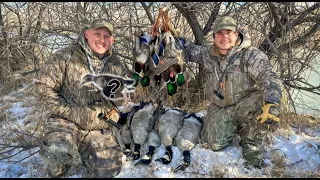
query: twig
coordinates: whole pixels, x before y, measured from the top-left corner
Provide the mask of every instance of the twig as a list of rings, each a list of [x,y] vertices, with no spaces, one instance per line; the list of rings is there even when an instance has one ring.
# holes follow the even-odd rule
[[[31,144],[21,145],[22,144],[14,145],[4,144],[0,144],[0,148],[7,148],[11,147],[16,148],[22,148],[33,147],[37,147],[40,145],[36,144],[38,145]]]
[[[30,148],[24,149],[24,148],[18,152],[17,153],[10,156],[5,157],[1,159],[0,160],[0,161],[6,159],[8,159],[15,156],[20,153],[24,151],[29,149]]]
[[[24,160],[32,156],[40,151],[39,149],[38,151],[37,151],[22,159],[14,162],[14,164],[15,164]]]
[[[317,153],[318,152],[320,155],[320,152],[310,143],[302,138],[300,139],[302,140],[313,147]]]
[[[299,163],[305,161],[302,159],[300,160],[286,166],[292,166]]]
[[[12,149],[2,152],[0,152],[0,156],[2,154],[8,153],[16,149],[17,148],[12,148]]]

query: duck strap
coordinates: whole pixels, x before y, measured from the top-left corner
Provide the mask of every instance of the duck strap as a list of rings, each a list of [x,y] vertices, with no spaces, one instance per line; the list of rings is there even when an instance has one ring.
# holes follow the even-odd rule
[[[165,32],[167,32],[171,31],[171,26],[169,18],[169,11],[168,8],[163,16],[163,28]]]
[[[152,36],[157,36],[159,32],[159,29],[161,24],[161,20],[163,16],[162,8],[160,6],[159,11],[159,13],[155,22],[153,26],[152,27],[151,32]]]
[[[236,58],[232,58],[231,61],[229,61],[227,65],[225,70],[222,73],[220,77],[216,77],[218,78],[218,84],[219,82],[218,89],[219,90],[214,90],[214,92],[221,100],[225,98],[224,97],[221,93],[221,91],[224,87],[223,79],[225,75],[227,80],[227,70],[230,64],[233,64]],[[247,48],[243,48],[242,51],[241,56],[240,63],[239,67],[240,66],[241,73],[244,73],[244,58],[247,50],[248,50]],[[228,86],[226,87],[225,88],[225,92],[229,92],[229,88]],[[216,72],[217,72],[216,66],[214,67]],[[228,89],[226,89],[227,87]]]
[[[248,48],[243,48],[242,51],[240,62],[240,67],[241,73],[244,73],[244,59],[247,49]]]
[[[163,11],[162,7],[159,8],[159,13],[154,24],[152,28],[151,33],[153,36],[157,36],[159,32],[159,28],[160,30],[164,30],[166,32],[171,32],[169,31],[173,30],[172,26],[170,22],[169,15],[169,9],[167,8],[164,14]]]
[[[153,118],[149,123],[148,129],[147,127],[148,132],[151,132],[154,127],[154,125],[159,118],[161,113],[161,111],[163,107],[162,101],[159,99],[158,98],[157,103],[158,105],[155,112],[154,113]]]
[[[138,106],[133,106],[130,110],[129,115],[128,113],[127,119],[128,129],[131,129],[131,125],[134,114],[140,109],[140,105]]]

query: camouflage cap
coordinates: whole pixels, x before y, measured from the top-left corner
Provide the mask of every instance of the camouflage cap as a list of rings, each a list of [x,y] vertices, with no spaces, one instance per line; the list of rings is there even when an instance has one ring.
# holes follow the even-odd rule
[[[216,19],[213,25],[213,32],[216,33],[221,30],[226,29],[230,30],[235,31],[237,30],[237,26],[236,22],[233,18],[229,16],[224,16],[226,17],[220,17]]]
[[[105,19],[95,19],[91,22],[90,27],[92,29],[96,29],[102,27],[106,27],[110,32],[113,37],[114,32],[113,25],[110,23]]]

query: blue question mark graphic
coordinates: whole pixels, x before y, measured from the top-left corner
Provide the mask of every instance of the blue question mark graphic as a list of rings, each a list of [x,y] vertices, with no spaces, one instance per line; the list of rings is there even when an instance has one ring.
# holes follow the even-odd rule
[[[114,86],[110,89],[110,93],[109,98],[115,99],[115,93],[119,88],[121,84],[121,82],[117,79],[113,79],[109,81],[107,85],[108,86]]]

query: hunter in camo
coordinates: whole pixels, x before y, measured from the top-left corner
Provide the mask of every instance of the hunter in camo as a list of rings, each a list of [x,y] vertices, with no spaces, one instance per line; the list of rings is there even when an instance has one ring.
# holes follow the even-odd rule
[[[85,33],[87,29],[94,29],[101,28],[113,35],[113,26],[103,19],[93,20],[90,27],[85,28],[80,34],[78,38],[78,42],[53,54],[44,65],[39,74],[35,83],[38,101],[47,113],[48,111],[47,121],[45,125],[40,149],[40,153],[47,167],[49,175],[53,177],[65,177],[79,174],[84,177],[113,177],[118,174],[122,166],[121,156],[123,155],[115,135],[115,127],[97,118],[99,112],[108,112],[113,106],[109,101],[105,100],[97,89],[91,85],[80,87],[80,82],[82,77],[87,74],[91,74],[88,58],[89,57],[94,71],[98,74],[106,73],[125,76],[127,71],[120,63],[119,59],[112,54],[112,44],[104,56],[99,57],[97,53],[93,52],[88,43]],[[116,122],[120,116],[116,113],[109,117]],[[121,105],[124,101],[115,101],[116,105]]]
[[[179,39],[184,42],[184,47],[190,61],[203,64],[207,75],[205,83],[204,92],[207,99],[210,99],[211,104],[208,108],[208,112],[204,122],[201,138],[202,143],[207,143],[211,149],[215,151],[223,149],[231,145],[235,133],[239,133],[241,138],[240,145],[242,149],[244,159],[250,164],[256,167],[261,167],[262,161],[262,151],[258,145],[261,145],[262,139],[268,131],[268,124],[259,123],[256,119],[260,113],[265,102],[276,105],[280,104],[281,95],[280,83],[272,69],[272,67],[265,53],[256,48],[251,46],[251,41],[249,35],[242,30],[238,28],[234,19],[230,17],[217,18],[213,26],[214,35],[222,30],[228,30],[227,33],[239,32],[237,40],[235,35],[235,45],[229,49],[226,55],[221,54],[215,42],[212,46],[203,46],[195,45],[184,38]],[[280,110],[273,113],[279,116]]]

